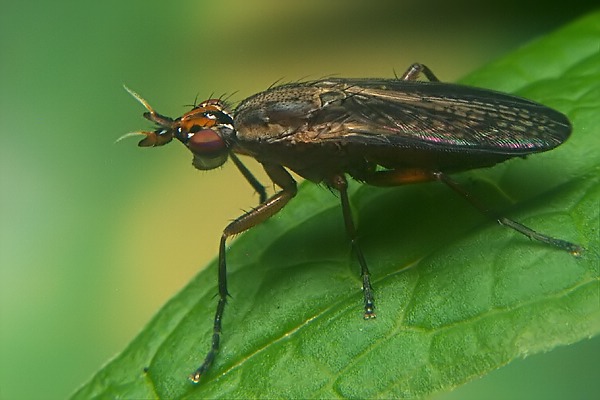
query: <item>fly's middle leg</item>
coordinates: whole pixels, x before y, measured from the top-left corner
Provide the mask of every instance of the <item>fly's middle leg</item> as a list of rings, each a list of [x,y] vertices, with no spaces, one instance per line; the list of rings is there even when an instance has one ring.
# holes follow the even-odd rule
[[[365,258],[359,246],[355,227],[352,216],[347,190],[347,181],[344,175],[338,175],[333,177],[329,183],[340,192],[341,203],[346,231],[350,239],[353,250],[359,262],[361,269],[362,286],[364,297],[364,319],[371,319],[376,317],[375,310],[373,290],[371,284],[370,275]]]

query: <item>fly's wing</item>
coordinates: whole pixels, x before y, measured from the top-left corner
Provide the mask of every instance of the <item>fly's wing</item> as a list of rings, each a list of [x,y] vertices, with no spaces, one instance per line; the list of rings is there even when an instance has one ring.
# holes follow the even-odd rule
[[[537,103],[521,98],[493,91],[452,84],[395,80],[357,79],[329,79],[301,84],[293,84],[271,89],[258,95],[270,95],[276,92],[274,107],[285,105],[285,112],[268,114],[269,107],[266,103],[262,105],[268,115],[265,120],[270,128],[276,127],[276,132],[263,139],[269,142],[321,142],[358,143],[375,146],[387,146],[460,152],[490,153],[512,155],[521,155],[549,150],[563,143],[570,135],[571,125],[563,114]]]

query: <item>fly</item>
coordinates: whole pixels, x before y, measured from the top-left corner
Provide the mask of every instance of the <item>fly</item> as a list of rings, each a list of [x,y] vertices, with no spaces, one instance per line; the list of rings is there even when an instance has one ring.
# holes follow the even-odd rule
[[[427,66],[414,63],[399,79],[348,79],[334,78],[279,85],[245,99],[232,112],[221,99],[208,99],[175,120],[157,113],[141,96],[126,88],[146,109],[144,117],[157,125],[156,130],[136,132],[145,136],[138,146],[147,147],[161,146],[176,138],[191,151],[196,169],[209,170],[222,166],[229,157],[260,197],[260,204],[226,226],[220,240],[218,270],[218,302],[214,319],[211,347],[199,368],[189,376],[196,384],[209,369],[219,349],[222,329],[221,323],[227,299],[226,240],[259,224],[280,211],[297,193],[296,182],[288,171],[292,171],[310,181],[323,184],[339,192],[345,228],[360,266],[364,301],[364,319],[375,318],[374,294],[366,261],[358,243],[347,191],[347,175],[363,183],[378,186],[393,186],[439,180],[465,198],[486,215],[526,236],[578,256],[584,249],[575,244],[539,233],[519,223],[489,211],[447,174],[478,168],[489,167],[509,159],[550,150],[564,143],[573,129],[566,116],[550,108],[526,99],[494,91],[440,82]],[[268,199],[264,187],[238,158],[238,154],[253,157],[261,164],[269,177],[281,190]],[[422,74],[427,80],[418,80]]]

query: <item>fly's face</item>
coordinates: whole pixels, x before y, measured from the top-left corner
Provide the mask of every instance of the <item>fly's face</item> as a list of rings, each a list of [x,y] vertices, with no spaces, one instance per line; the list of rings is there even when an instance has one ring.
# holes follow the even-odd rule
[[[141,147],[153,147],[165,145],[175,138],[185,145],[194,155],[193,164],[197,169],[208,170],[216,168],[224,164],[228,157],[234,134],[233,119],[222,101],[218,99],[209,99],[196,106],[190,111],[176,119],[164,116],[158,113],[138,94],[126,88],[148,111],[143,114],[145,118],[155,123],[158,127],[153,131],[142,131],[133,133],[147,136],[137,144]]]

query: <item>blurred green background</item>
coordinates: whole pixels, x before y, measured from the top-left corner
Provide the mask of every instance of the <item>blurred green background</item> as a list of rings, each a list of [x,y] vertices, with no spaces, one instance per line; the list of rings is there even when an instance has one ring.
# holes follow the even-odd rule
[[[554,29],[590,10],[595,2],[482,2],[477,7],[468,2],[420,1],[169,1],[25,1],[3,4],[0,19],[0,164],[0,399],[64,399],[131,340],[157,309],[216,254],[220,232],[226,222],[256,203],[256,196],[231,164],[209,174],[193,170],[189,153],[181,146],[173,145],[158,149],[138,149],[135,140],[113,143],[123,133],[150,127],[141,117],[142,107],[121,88],[124,82],[143,96],[160,112],[174,117],[184,113],[195,100],[228,93],[235,102],[267,87],[274,82],[335,75],[358,77],[391,77],[416,60],[429,65],[441,80],[452,81],[528,41]],[[441,398],[500,398],[522,394],[522,398],[585,398],[598,387],[598,365],[590,365],[600,350],[599,338],[515,363]]]

